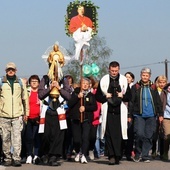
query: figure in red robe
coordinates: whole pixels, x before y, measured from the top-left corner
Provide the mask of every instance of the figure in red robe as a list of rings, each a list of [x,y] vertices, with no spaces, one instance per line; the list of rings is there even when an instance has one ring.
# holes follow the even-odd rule
[[[93,23],[89,17],[84,16],[85,10],[84,11],[84,6],[81,6],[81,4],[78,8],[77,13],[78,11],[78,15],[75,16],[71,18],[70,23],[69,29],[70,33],[74,33],[79,27],[81,31],[84,32],[88,31],[88,27],[91,28],[93,27]]]

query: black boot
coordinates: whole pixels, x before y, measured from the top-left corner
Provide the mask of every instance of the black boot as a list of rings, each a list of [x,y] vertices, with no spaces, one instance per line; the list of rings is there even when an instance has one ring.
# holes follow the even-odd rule
[[[164,153],[162,157],[162,158],[164,161],[168,161],[168,157],[169,145],[169,139],[165,139],[164,142]]]
[[[52,166],[60,166],[61,164],[57,161],[57,157],[55,156],[51,156],[53,157],[50,157],[49,161],[49,165]]]

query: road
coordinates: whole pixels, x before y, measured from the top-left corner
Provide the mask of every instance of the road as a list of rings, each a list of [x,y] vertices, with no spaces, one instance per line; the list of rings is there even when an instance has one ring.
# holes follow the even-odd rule
[[[104,157],[93,161],[92,161],[87,164],[76,163],[72,161],[68,162],[69,161],[61,161],[61,166],[57,167],[44,166],[29,164],[24,164],[20,167],[16,168],[17,167],[8,167],[0,166],[0,170],[14,170],[18,169],[23,170],[54,170],[52,169],[59,170],[169,170],[170,168],[170,161],[168,162],[164,162],[160,160],[153,160],[149,163],[139,162],[140,163],[130,162],[122,159],[119,165],[108,165],[108,161],[106,157]]]

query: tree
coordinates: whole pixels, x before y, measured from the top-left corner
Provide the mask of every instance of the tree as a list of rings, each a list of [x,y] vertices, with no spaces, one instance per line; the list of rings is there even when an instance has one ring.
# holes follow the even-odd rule
[[[87,51],[86,57],[83,62],[83,64],[87,64],[91,65],[93,63],[97,64],[100,69],[99,74],[96,78],[97,79],[99,79],[108,72],[109,59],[112,53],[112,50],[107,46],[105,38],[101,38],[97,36],[94,36],[90,42],[90,46]],[[63,71],[65,75],[68,74],[72,75],[76,83],[77,82],[80,80],[80,62],[77,60],[71,60],[63,69]],[[71,46],[71,49],[68,50],[70,56],[73,56],[75,48],[74,46]]]

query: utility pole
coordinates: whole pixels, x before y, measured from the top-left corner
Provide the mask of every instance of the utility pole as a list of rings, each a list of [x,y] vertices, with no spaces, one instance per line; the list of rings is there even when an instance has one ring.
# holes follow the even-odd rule
[[[165,75],[167,78],[168,80],[168,62],[169,62],[166,58],[164,62],[165,64]]]

